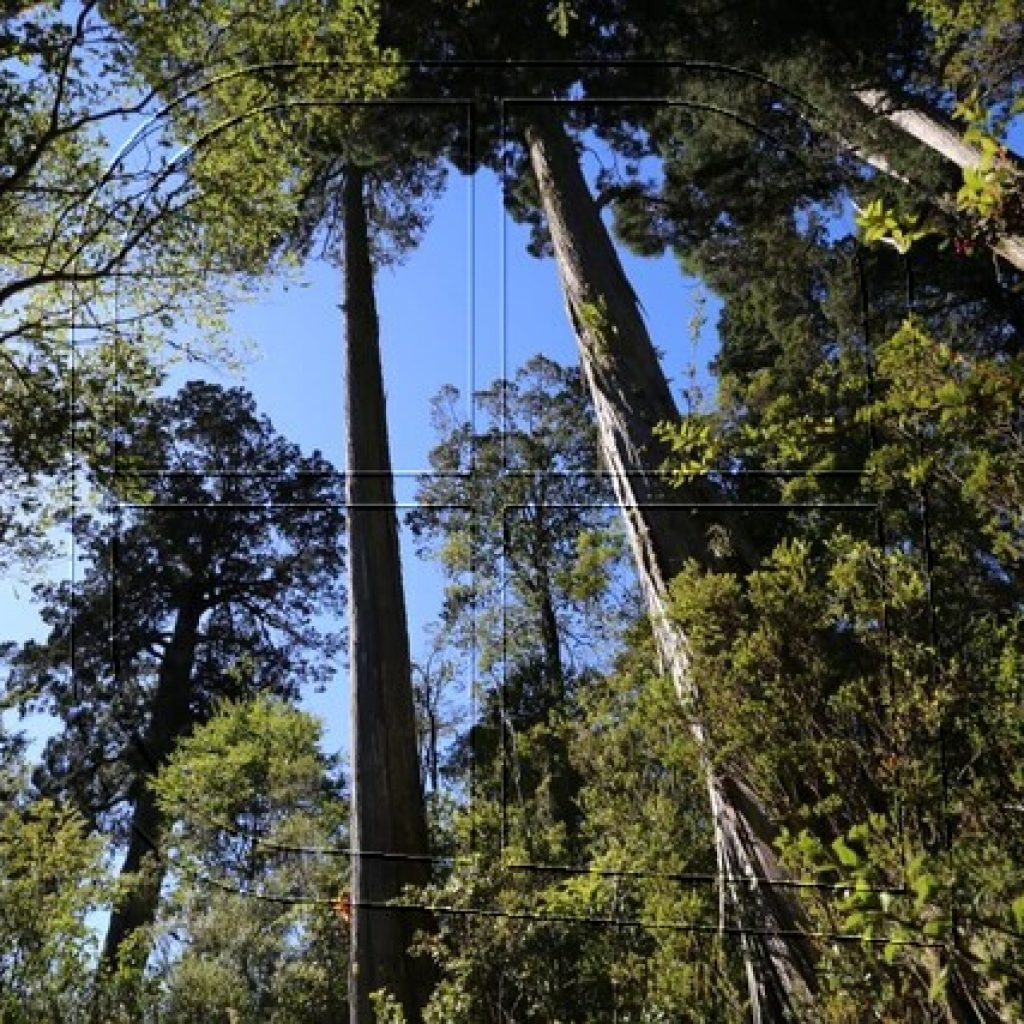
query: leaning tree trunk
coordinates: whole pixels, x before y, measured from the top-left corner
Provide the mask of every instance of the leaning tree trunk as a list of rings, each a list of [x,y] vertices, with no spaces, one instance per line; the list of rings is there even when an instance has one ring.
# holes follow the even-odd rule
[[[805,935],[806,919],[772,847],[776,831],[752,789],[737,772],[711,765],[708,734],[697,718],[699,692],[689,670],[686,639],[668,613],[668,582],[689,557],[708,565],[705,530],[708,520],[686,509],[665,507],[681,501],[702,502],[715,499],[709,488],[695,485],[684,495],[668,493],[658,468],[667,453],[653,432],[657,423],[678,419],[678,413],[633,292],[581,172],[575,152],[560,122],[546,109],[529,116],[526,139],[556,257],[567,310],[578,341],[582,370],[598,416],[600,453],[626,518],[628,535],[662,659],[694,721],[692,727],[706,765],[720,872],[733,882],[727,886],[739,917],[754,1021],[796,1020],[816,986],[814,948]]]
[[[919,144],[926,147],[963,170],[975,169],[982,163],[982,154],[976,147],[966,142],[956,128],[941,115],[905,101],[883,89],[873,88],[862,88],[854,91],[853,96],[871,115],[882,118],[890,125]],[[1024,236],[1007,231],[997,235],[990,244],[992,251],[1020,270],[1024,270]],[[885,155],[872,151],[861,154],[866,161],[891,176],[901,178]],[[1020,159],[1008,155],[1009,166],[1019,178],[1024,172]]]
[[[129,796],[133,808],[127,854],[119,877],[131,886],[120,903],[114,907],[109,921],[100,963],[101,971],[116,969],[121,951],[129,938],[140,929],[151,924],[155,918],[164,869],[158,846],[163,821],[151,783],[152,776],[166,761],[178,740],[188,729],[191,722],[192,675],[202,608],[197,603],[183,605],[178,611],[170,641],[163,655],[142,752],[149,765],[149,773],[140,769],[133,781]]]
[[[427,826],[419,773],[411,667],[385,409],[379,341],[362,172],[350,168],[343,187],[344,274],[344,309],[346,321],[346,420],[348,435],[347,492],[352,771],[351,841],[352,845],[350,1019],[353,1024],[373,1024],[370,994],[385,987],[401,1004],[410,1024],[419,1021],[430,984],[426,965],[408,954],[415,928],[425,925],[424,916],[384,906],[408,885],[424,885],[430,878]]]

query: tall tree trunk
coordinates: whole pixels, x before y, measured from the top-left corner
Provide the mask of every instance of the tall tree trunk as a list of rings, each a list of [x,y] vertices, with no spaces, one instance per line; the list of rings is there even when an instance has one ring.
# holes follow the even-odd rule
[[[776,832],[756,795],[737,772],[713,767],[707,755],[710,740],[697,715],[700,695],[690,674],[686,639],[668,615],[668,582],[689,557],[708,565],[705,528],[709,521],[684,509],[661,507],[668,503],[709,501],[716,497],[706,486],[694,485],[686,495],[668,494],[658,469],[667,452],[653,433],[656,423],[678,419],[678,412],[628,280],[580,170],[576,154],[562,126],[550,110],[539,109],[529,116],[525,137],[553,244],[567,309],[579,346],[582,370],[597,413],[600,452],[625,515],[630,542],[663,663],[694,720],[692,728],[705,759],[720,871],[727,877],[744,879],[729,888],[744,933],[743,942],[754,1021],[782,1021],[801,1018],[800,1010],[816,987],[814,945],[799,933],[807,927],[803,910],[789,888],[763,883],[788,881],[772,847]]]
[[[430,880],[426,818],[419,773],[411,667],[385,409],[379,340],[362,171],[350,168],[343,187],[344,273],[344,307],[346,322],[346,420],[348,435],[346,494],[348,521],[349,626],[353,789],[351,821],[352,877],[350,1024],[373,1024],[369,994],[384,987],[401,1003],[410,1024],[419,1021],[429,987],[427,966],[408,954],[414,930],[425,925],[424,915],[379,906],[399,895],[405,885],[422,885]]]
[[[545,685],[549,695],[555,699],[562,700],[565,696],[565,675],[561,652],[561,643],[559,629],[549,582],[545,571],[541,578],[540,593],[539,620],[545,680]]]
[[[582,782],[570,761],[565,740],[557,731],[544,737],[539,752],[547,789],[547,813],[551,824],[564,824],[570,844],[580,817],[576,800]],[[539,603],[538,613],[543,661],[545,702],[559,706],[564,704],[567,691],[567,683],[561,649],[561,637],[550,580],[546,565],[539,567],[538,591]]]
[[[883,89],[863,88],[854,91],[853,96],[873,116],[881,118],[917,143],[930,149],[963,170],[975,169],[981,164],[982,154],[976,147],[966,142],[956,127],[940,114],[898,97]],[[1024,236],[1004,232],[991,243],[992,251],[1020,270],[1024,270]],[[864,154],[864,160],[893,177],[901,178],[884,154]],[[1018,159],[1011,157],[1011,167],[1019,176],[1023,170]]]
[[[129,796],[133,809],[128,847],[120,878],[131,883],[130,890],[112,912],[107,929],[100,965],[101,970],[116,969],[119,955],[127,940],[139,929],[152,923],[155,918],[164,871],[157,846],[163,821],[151,784],[152,776],[164,763],[191,724],[192,675],[202,608],[197,602],[182,605],[177,614],[170,641],[163,655],[152,705],[150,720],[144,740],[143,754],[149,763],[150,773],[140,769],[133,781]]]

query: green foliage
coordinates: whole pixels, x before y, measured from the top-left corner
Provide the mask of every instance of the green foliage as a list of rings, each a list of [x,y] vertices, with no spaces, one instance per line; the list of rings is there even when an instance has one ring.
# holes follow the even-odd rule
[[[576,535],[576,557],[563,576],[555,579],[570,599],[585,606],[593,606],[595,600],[608,592],[611,584],[611,576],[622,557],[622,546],[614,535],[592,528],[585,528]]]
[[[885,511],[880,525],[809,510],[784,514],[760,538],[766,553],[752,572],[725,574],[692,565],[673,583],[674,613],[688,639],[695,677],[713,681],[702,694],[716,762],[743,764],[782,828],[778,848],[795,876],[830,886],[803,901],[815,930],[848,936],[843,942],[821,942],[821,1020],[850,1021],[868,1003],[896,1019],[927,1019],[952,1000],[957,985],[982,986],[995,1014],[1015,1020],[1022,1008],[1021,974],[1013,961],[1020,830],[1006,816],[1006,800],[1019,791],[1020,777],[997,766],[1019,758],[1024,735],[1016,697],[1019,637],[1019,518],[1021,373],[1017,353],[1004,345],[1000,322],[979,301],[965,318],[890,310],[880,269],[875,271],[871,327],[887,326],[867,356],[852,344],[819,350],[816,335],[792,328],[759,310],[751,321],[750,291],[736,296],[720,367],[727,376],[724,413],[713,442],[732,466],[857,467],[857,487],[843,491],[827,478],[749,486],[752,492],[788,499],[846,495],[869,496]],[[829,308],[834,337],[856,330],[856,309],[835,292]],[[964,286],[939,276],[930,294]],[[755,325],[765,332],[754,347],[747,332]],[[945,775],[935,749],[945,750]]]
[[[869,548],[840,537],[816,551],[802,541],[785,542],[742,584],[734,577],[688,572],[675,582],[676,609],[689,633],[697,673],[716,682],[706,699],[717,757],[728,763],[742,754],[780,820],[793,823],[780,837],[780,850],[796,876],[833,883],[836,893],[808,900],[817,929],[859,936],[873,945],[823,945],[824,1007],[857,992],[904,1015],[938,997],[935,989],[915,990],[910,971],[920,955],[906,940],[943,943],[950,934],[949,901],[957,900],[961,927],[972,935],[973,950],[993,965],[1004,963],[1001,948],[983,922],[993,912],[1009,924],[1010,915],[989,898],[993,886],[1018,886],[1020,873],[1012,869],[996,883],[992,864],[971,861],[996,840],[995,821],[982,827],[982,816],[1002,813],[998,803],[983,811],[977,799],[982,771],[973,769],[972,796],[956,794],[953,813],[976,822],[956,839],[952,860],[933,849],[943,828],[941,782],[930,744],[924,738],[948,730],[952,708],[957,707],[956,674],[935,678],[928,645],[912,635],[925,616],[926,596],[922,568],[893,553],[884,569]],[[1019,721],[1007,722],[998,698],[975,714],[1001,735],[998,743],[1020,743]],[[888,658],[897,690],[879,692],[873,682],[883,675]],[[880,630],[885,616],[891,621],[888,638]],[[906,883],[913,899],[896,894]],[[902,623],[898,636],[890,630],[893,620]],[[879,582],[888,600],[878,601]]]
[[[930,228],[919,226],[919,217],[911,214],[901,215],[894,210],[885,206],[882,198],[875,198],[857,211],[854,218],[864,243],[870,246],[882,242],[890,244],[901,254],[906,254],[914,243],[932,233]]]
[[[213,1018],[234,1024],[321,1024],[346,1012],[347,930],[332,912],[332,898],[347,887],[347,862],[325,855],[346,842],[347,810],[333,764],[320,752],[321,724],[314,717],[266,695],[251,701],[222,702],[210,721],[180,743],[154,784],[167,818],[176,823],[168,838],[168,855],[178,882],[161,924],[185,945],[165,956],[158,970],[160,1019],[180,1024]]]
[[[976,165],[963,169],[963,183],[956,195],[956,207],[971,219],[974,235],[981,239],[993,239],[1006,232],[1014,233],[1020,229],[1024,207],[1024,178],[1001,137],[1000,129],[979,102],[975,91],[955,108],[954,115],[968,124],[963,134],[964,141],[974,147],[978,155]]]
[[[501,651],[505,661],[493,664],[496,686],[479,700],[477,718],[452,746],[447,772],[471,780],[472,789],[436,820],[439,844],[455,853],[453,864],[419,899],[457,912],[438,915],[438,932],[420,940],[437,965],[438,981],[425,1017],[428,1021],[571,1020],[602,1021],[615,1011],[623,1020],[678,1020],[679,1007],[700,1007],[700,1020],[731,1020],[738,1011],[734,948],[673,926],[715,920],[714,890],[690,890],[664,873],[714,870],[703,792],[687,722],[669,683],[657,673],[652,639],[644,628],[634,630],[615,670],[605,671],[630,606],[622,603],[621,542],[602,514],[587,509],[602,500],[601,481],[594,478],[593,432],[576,376],[538,357],[509,382],[498,382],[480,396],[482,411],[474,437],[454,406],[458,395],[449,389],[434,407],[445,438],[432,454],[432,464],[449,475],[429,478],[416,524],[455,578],[467,569],[466,552],[476,553],[474,590],[451,588],[438,640],[459,645],[458,617],[471,614],[477,649]],[[489,632],[489,565],[505,559],[504,632]],[[555,669],[544,600],[552,605],[555,645],[572,653]],[[582,871],[537,871],[523,864],[579,865]],[[471,502],[479,518],[448,510]],[[468,478],[451,474],[473,467]]]
[[[994,359],[979,357],[932,334],[919,319],[910,318],[878,349],[878,378],[889,385],[887,391],[858,414],[862,420],[882,425],[904,444],[890,446],[876,453],[870,465],[891,486],[919,487],[927,480],[940,480],[951,489],[986,538],[996,558],[1013,560],[1022,549],[1020,502],[1024,489],[1022,450],[1017,419],[1024,391],[1024,364],[1018,356]]]
[[[186,229],[200,233],[204,247],[220,264],[240,273],[279,272],[311,254],[320,242],[323,254],[340,259],[341,184],[348,166],[361,167],[369,179],[371,244],[377,265],[396,262],[419,238],[426,224],[429,201],[445,178],[433,155],[453,130],[442,114],[382,102],[409,92],[408,72],[395,49],[379,43],[380,9],[372,0],[347,0],[343,3],[203,0],[186,8],[157,2],[144,11],[129,3],[107,3],[107,14],[126,38],[125,57],[166,100],[176,135],[184,142],[188,156],[183,165],[194,196]]]
[[[88,834],[85,821],[77,812],[45,798],[9,805],[0,816],[0,986],[0,1019],[13,1024],[52,1024],[85,1020],[84,994],[89,993],[96,940],[86,916],[109,904],[114,888],[104,861],[107,846],[101,837]]]
[[[452,642],[461,642],[472,628],[484,672],[509,674],[535,651],[534,637],[551,631],[550,618],[545,626],[545,603],[555,609],[555,625],[578,638],[576,647],[597,646],[617,631],[613,616],[596,598],[622,565],[623,545],[610,523],[608,483],[592,474],[597,464],[596,433],[579,373],[538,355],[526,363],[511,380],[498,381],[476,395],[475,436],[459,407],[460,395],[448,388],[435,399],[435,423],[440,439],[429,457],[435,473],[421,481],[418,496],[419,508],[407,518],[423,548],[440,558],[447,578],[445,632]],[[503,557],[509,569],[504,589],[498,571]],[[548,635],[548,655],[553,655],[553,639]]]
[[[168,365],[188,353],[225,366],[231,362],[223,331],[228,301],[249,291],[242,280],[227,284],[214,255],[202,246],[191,206],[196,196],[167,158],[166,119],[154,118],[142,127],[137,146],[119,154],[113,145],[151,112],[148,96],[124,57],[119,37],[92,0],[83,4],[17,3],[6,6],[0,31],[0,105],[4,111],[0,158],[0,425],[0,534],[3,540],[0,563],[38,576],[54,551],[52,526],[68,527],[71,486],[95,502],[84,477],[110,464],[112,422],[152,395]],[[176,325],[188,322],[200,328],[185,346],[176,335]]]
[[[198,1024],[210,1020],[218,1024],[239,1024],[253,1017],[252,1002],[248,992],[245,978],[225,964],[214,960],[206,961],[186,957],[176,968],[161,1008],[167,1019],[177,1024]]]
[[[321,728],[319,721],[275,698],[264,696],[249,702],[223,702],[218,704],[207,724],[180,742],[153,785],[168,819],[177,823],[173,843],[195,864],[244,880],[261,840],[270,839],[280,842],[317,828],[316,816],[325,813],[321,801],[328,796],[325,760],[318,750]]]
[[[525,1021],[606,1021],[610,1012],[630,1021],[732,1021],[739,1012],[733,946],[674,925],[713,923],[716,912],[713,888],[684,886],[671,873],[713,871],[714,859],[703,789],[686,720],[669,681],[658,674],[650,631],[643,624],[634,629],[613,673],[587,677],[555,723],[517,724],[510,791],[504,812],[491,775],[501,767],[486,760],[477,764],[474,800],[453,819],[456,837],[474,836],[473,854],[457,859],[448,875],[425,894],[428,902],[470,911],[469,916],[440,914],[438,933],[422,940],[437,962],[440,979],[427,1012],[428,1022],[497,1022],[510,1012]],[[531,786],[528,766],[546,732],[557,727],[583,784],[576,798],[580,816],[575,835],[567,835],[548,815],[542,786]],[[535,871],[526,866],[537,861],[571,865],[568,871]]]
[[[682,487],[712,470],[721,452],[720,437],[714,417],[706,414],[692,414],[674,424],[662,423],[655,428],[655,436],[667,446],[669,455],[663,468],[670,472],[673,486]]]
[[[834,150],[832,129],[886,145],[882,152],[941,205],[948,182],[867,124],[848,125],[850,83],[895,83],[923,99],[953,90],[981,158],[955,198],[972,243],[1019,225],[1019,180],[999,141],[1020,69],[1018,4],[911,0],[927,24],[883,4],[765,5],[591,5],[543,0],[507,12],[476,2],[455,33],[447,6],[387,10],[388,36],[463,57],[464,42],[571,64],[572,71],[501,80],[547,98],[627,86],[685,101],[626,115],[586,114],[629,162],[613,194],[621,234],[644,254],[670,247],[722,297],[719,407],[660,428],[677,484],[721,469],[726,497],[784,506],[759,521],[725,573],[691,563],[672,585],[673,615],[687,637],[713,764],[741,768],[780,825],[779,852],[796,876],[827,884],[804,900],[812,930],[845,938],[821,944],[820,1021],[925,1020],[952,1014],[954,985],[969,982],[1009,1021],[1023,1012],[1019,945],[1024,909],[1021,557],[1024,551],[1019,315],[1012,292],[933,243],[934,222],[911,214],[902,185],[881,193]],[[84,537],[90,563],[77,587],[49,591],[50,641],[24,653],[12,701],[41,694],[66,720],[36,781],[74,796],[96,816],[89,824],[50,800],[19,798],[0,820],[4,1019],[75,1020],[92,953],[84,916],[107,899],[99,838],[141,770],[129,752],[158,669],[157,649],[184,594],[207,601],[192,720],[159,778],[172,874],[151,974],[116,977],[106,1020],[126,1020],[128,994],[153,1020],[322,1024],[343,1018],[347,934],[330,909],[345,871],[315,851],[343,845],[346,819],[333,766],[319,753],[317,724],[277,699],[221,704],[213,699],[320,679],[333,643],[304,625],[337,596],[336,524],[304,529],[258,514],[265,536],[217,516],[216,503],[308,498],[288,445],[248,443],[268,436],[241,396],[192,390],[195,408],[229,405],[246,429],[222,457],[277,470],[277,491],[210,474],[224,460],[202,454],[219,428],[183,418],[173,401],[148,425],[142,404],[120,408],[118,499],[181,504],[181,515],[125,514],[116,577],[110,535],[98,526]],[[588,507],[608,497],[594,481],[593,436],[575,377],[543,361],[480,396],[486,422],[476,435],[457,417],[431,457],[436,469],[475,476],[423,482],[420,530],[450,576],[438,649],[447,656],[481,636],[483,673],[494,686],[448,758],[453,775],[473,759],[473,789],[437,796],[438,841],[461,854],[425,897],[455,908],[424,941],[441,972],[428,1015],[433,1022],[661,1020],[741,1020],[739,951],[726,940],[670,927],[717,922],[714,889],[682,886],[669,873],[714,874],[711,829],[687,715],[655,667],[650,635],[639,628],[607,671],[625,619],[620,541]],[[137,80],[176,100],[167,121],[184,159],[157,158],[172,207],[120,282],[122,299],[157,319],[128,351],[113,348],[111,290],[97,282],[81,294],[103,323],[79,364],[73,417],[92,467],[106,462],[112,379],[124,372],[135,400],[160,382],[148,356],[187,299],[152,282],[264,273],[333,243],[339,176],[350,163],[369,167],[377,262],[395,259],[419,238],[450,128],[373,109],[373,101],[415,93],[420,78],[380,45],[381,13],[373,3],[104,3]],[[63,285],[94,255],[105,282],[137,181],[127,166],[93,207],[82,204],[101,171],[102,139],[69,126],[114,96],[97,83],[128,67],[78,42],[64,9],[15,3],[0,28],[5,132],[0,145],[0,296],[16,321],[4,344],[0,468],[13,503],[2,524],[7,555],[19,530],[31,555],[56,503],[29,491],[62,453],[70,382]],[[861,315],[847,240],[833,238],[837,204],[868,191],[858,222],[864,242],[871,309]],[[573,56],[700,57],[701,73],[669,62],[602,80]],[[598,362],[615,337],[601,297],[579,310]],[[893,251],[914,256],[920,311],[908,317]],[[172,447],[187,481],[154,481],[133,472]],[[4,790],[20,788],[19,738],[3,735]],[[514,866],[526,858],[574,862],[581,871],[529,872]],[[664,159],[659,181],[642,181],[636,161],[651,152]],[[107,611],[115,589],[132,610],[112,635]],[[47,116],[63,73],[69,90],[50,138]],[[82,215],[69,235],[55,216],[67,201]],[[71,681],[85,680],[93,703],[71,700]],[[718,524],[715,545],[733,555],[728,528]],[[455,63],[434,81],[445,92],[458,77]],[[113,646],[132,683],[114,679]],[[869,501],[882,510],[879,522],[853,508]],[[536,205],[524,174],[517,201]],[[146,960],[142,935],[126,959]],[[377,1012],[396,1019],[385,992]],[[770,470],[813,472],[775,480]]]
[[[911,0],[911,7],[925,18],[933,34],[932,44],[938,57],[945,81],[961,96],[980,89],[996,103],[1013,100],[1019,79],[1022,32],[1021,6],[1018,0]]]
[[[599,295],[592,301],[580,301],[578,308],[588,340],[593,349],[594,361],[600,366],[608,357],[608,351],[613,342],[618,329],[614,321],[610,316],[605,296]]]
[[[549,19],[552,27],[558,35],[564,38],[569,35],[571,20],[579,17],[569,0],[558,0],[549,14]]]
[[[407,1024],[407,1019],[399,1002],[384,989],[371,993],[370,998],[376,1024]]]
[[[89,728],[69,728],[52,736],[44,750],[37,783],[70,796],[98,823],[119,830],[128,809],[122,802],[140,765],[132,734],[143,731],[182,608],[201,606],[207,622],[196,644],[185,685],[192,686],[191,714],[198,721],[209,715],[213,699],[266,689],[292,694],[301,681],[314,685],[325,678],[339,638],[314,622],[316,612],[335,610],[340,599],[343,522],[336,507],[339,484],[318,452],[307,457],[274,430],[245,391],[192,382],[174,395],[137,409],[119,437],[118,497],[147,491],[160,509],[132,508],[113,523],[101,515],[80,518],[77,538],[84,567],[73,589],[67,583],[39,586],[37,593],[50,634],[43,642],[29,642],[14,656],[12,680],[17,688],[40,691],[37,703],[67,722],[89,722]],[[330,506],[322,511],[282,515],[271,506],[296,502]],[[165,469],[166,474],[133,479],[131,466]],[[229,470],[260,465],[264,476],[245,477]],[[114,593],[120,602],[116,622],[112,621]],[[252,506],[244,513],[227,505]]]

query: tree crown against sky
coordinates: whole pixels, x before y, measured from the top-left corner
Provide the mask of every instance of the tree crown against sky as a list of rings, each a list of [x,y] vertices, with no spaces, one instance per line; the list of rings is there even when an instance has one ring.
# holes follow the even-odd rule
[[[621,554],[607,530],[613,515],[611,492],[598,466],[590,408],[576,371],[540,355],[533,357],[508,381],[497,380],[474,396],[473,422],[464,419],[458,389],[448,387],[434,399],[434,418],[439,440],[429,456],[434,475],[421,478],[417,509],[406,517],[420,543],[438,557],[451,581],[446,598],[446,613],[455,632],[478,631],[483,669],[501,672],[504,657],[514,656],[515,638],[540,629],[544,603],[556,600],[566,619],[561,626],[566,660],[598,643],[602,627],[588,617],[598,609],[587,602],[590,592],[599,590],[601,573],[613,574]],[[502,563],[508,580],[500,578]]]
[[[343,516],[337,474],[319,455],[303,456],[257,413],[246,392],[197,382],[154,405],[126,430],[118,450],[129,468],[108,483],[116,500],[111,513],[81,525],[79,540],[84,567],[76,583],[44,584],[38,588],[50,634],[44,642],[28,642],[14,660],[13,685],[65,720],[66,731],[51,739],[44,758],[52,785],[73,787],[85,808],[101,815],[124,799],[127,779],[146,765],[146,753],[137,747],[150,711],[148,699],[181,607],[198,603],[199,631],[191,712],[201,721],[215,696],[265,688],[295,695],[301,683],[322,683],[331,676],[338,639],[318,616],[340,614]],[[128,506],[117,506],[118,488],[126,488],[137,500]]]

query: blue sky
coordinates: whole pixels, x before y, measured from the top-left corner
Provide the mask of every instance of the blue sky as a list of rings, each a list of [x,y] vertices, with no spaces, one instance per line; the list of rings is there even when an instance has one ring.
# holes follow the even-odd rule
[[[553,260],[537,260],[526,253],[527,231],[505,215],[496,176],[484,171],[471,180],[452,170],[423,240],[402,265],[380,271],[377,283],[392,459],[396,474],[396,500],[403,505],[414,501],[417,473],[428,468],[427,454],[435,441],[429,422],[430,400],[442,385],[455,384],[467,399],[473,387],[483,387],[504,370],[510,373],[538,351],[564,362],[576,361],[575,341],[568,327]],[[307,451],[318,447],[338,468],[344,468],[343,391],[343,328],[339,269],[322,261],[310,261],[296,281],[270,283],[259,297],[238,307],[231,319],[231,336],[256,342],[256,352],[240,377],[196,363],[178,365],[168,387],[199,377],[247,387],[279,431]],[[625,255],[627,270],[641,299],[656,343],[666,354],[666,371],[679,382],[693,354],[688,336],[696,285],[684,279],[672,257],[642,260]],[[416,558],[406,536],[402,549],[413,654],[426,653],[425,629],[439,612],[443,583],[435,567]],[[342,671],[324,694],[310,696],[305,703],[325,718],[327,747],[336,750],[346,745],[348,694]],[[40,624],[25,587],[6,582],[0,590],[5,639],[17,640],[40,634]],[[706,362],[714,349],[714,307],[709,305],[710,320],[697,361]],[[179,325],[181,341],[190,335],[188,323]],[[32,731],[41,738],[46,730],[40,722]],[[468,665],[462,678],[468,691],[470,676]]]
[[[435,442],[429,426],[429,402],[443,384],[456,384],[465,396],[504,372],[512,372],[538,351],[564,362],[576,361],[575,340],[568,326],[553,260],[537,260],[526,253],[527,231],[505,215],[496,178],[486,171],[471,180],[452,172],[424,240],[403,265],[380,272],[377,285],[388,414],[397,502],[414,502],[417,473],[428,467],[428,452]],[[340,276],[337,268],[317,262],[306,268],[306,287],[273,288],[265,298],[239,311],[235,321],[240,331],[258,340],[262,354],[242,379],[280,431],[306,448],[319,447],[339,468],[344,466],[342,343],[343,322],[339,307]],[[643,303],[656,342],[665,352],[669,375],[679,376],[690,355],[688,324],[693,312],[694,284],[684,280],[673,258],[640,260],[626,255],[627,268]],[[413,653],[427,654],[424,630],[439,612],[443,583],[435,567],[416,558],[405,536],[403,562]],[[306,703],[325,717],[328,745],[334,750],[346,743],[347,692],[343,675],[325,694],[311,697]],[[698,359],[705,362],[713,352],[713,331],[709,326]],[[469,666],[462,677],[468,691]]]

